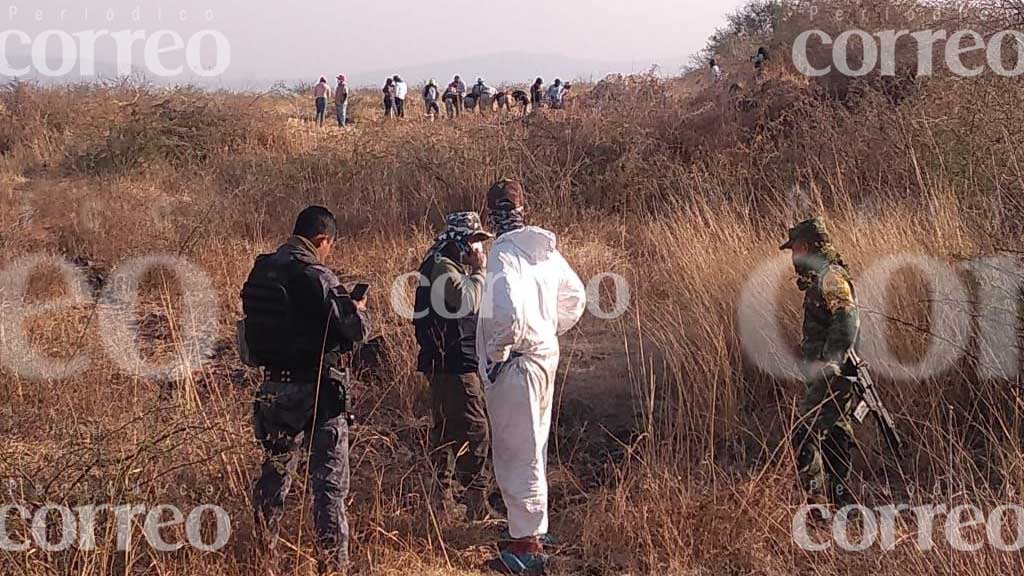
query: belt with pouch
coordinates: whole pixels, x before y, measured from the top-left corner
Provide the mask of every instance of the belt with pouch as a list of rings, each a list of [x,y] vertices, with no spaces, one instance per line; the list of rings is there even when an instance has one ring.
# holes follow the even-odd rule
[[[349,427],[354,425],[355,421],[351,411],[351,407],[349,395],[349,387],[350,381],[348,371],[326,366],[323,370],[265,368],[264,373],[267,381],[282,383],[301,383],[313,386],[317,385],[318,377],[324,377],[326,386],[321,385],[319,389],[324,392],[332,390],[336,391],[338,403],[338,414],[343,415]]]
[[[318,368],[308,369],[298,369],[266,368],[264,371],[265,378],[271,381],[285,383],[315,383],[319,380],[324,377],[334,381],[347,382],[347,372],[342,371],[332,367],[325,367],[322,369]]]

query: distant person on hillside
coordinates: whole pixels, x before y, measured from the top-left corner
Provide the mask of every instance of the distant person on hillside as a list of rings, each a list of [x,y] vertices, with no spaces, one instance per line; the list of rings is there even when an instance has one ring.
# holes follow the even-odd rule
[[[394,117],[395,98],[396,92],[393,78],[387,78],[383,90],[384,106],[386,119],[390,119]]]
[[[493,96],[497,94],[498,90],[487,84],[482,78],[478,78],[477,82],[472,91],[473,95],[479,98],[482,96]]]
[[[467,87],[459,75],[455,75],[451,85],[457,95],[457,115],[463,109],[465,97],[467,93]]]
[[[478,78],[476,83],[472,89],[471,93],[481,113],[493,108],[493,102],[498,92],[496,89],[486,84],[482,78]]]
[[[495,96],[495,100],[499,113],[503,110],[507,111],[511,110],[510,97],[507,92],[502,90],[498,92]]]
[[[435,80],[431,79],[424,88],[423,93],[423,99],[427,117],[433,121],[440,113],[438,102],[441,96]]]
[[[572,90],[572,83],[566,83],[563,88],[562,101],[562,105],[564,108],[568,108],[570,104],[573,95]]]
[[[403,81],[399,75],[395,75],[393,79],[395,87],[395,104],[396,114],[398,118],[405,118],[404,104],[408,94],[408,87],[407,83]]]
[[[560,79],[556,79],[554,83],[549,88],[547,94],[547,100],[551,108],[556,109],[560,109],[563,105],[564,89],[562,85],[562,81]]]
[[[759,74],[763,72],[769,58],[769,54],[766,48],[762,46],[758,50],[756,54],[751,58],[755,71]]]
[[[313,91],[315,100],[316,120],[317,125],[322,127],[324,123],[328,98],[331,96],[331,91],[329,86],[325,77],[321,77]]]
[[[720,81],[722,77],[722,73],[721,69],[716,60],[717,59],[712,58],[709,63],[709,68],[711,72],[712,81],[716,83]]]
[[[530,96],[524,90],[517,90],[512,93],[512,99],[524,115],[527,113],[530,105]]]
[[[503,110],[507,112],[511,112],[514,104],[517,107],[521,106],[524,101],[527,106],[529,105],[529,96],[525,91],[517,90],[510,92],[505,90],[501,90],[495,95],[495,99],[499,112]]]
[[[338,83],[335,92],[335,104],[338,126],[344,128],[347,123],[347,110],[349,91],[345,75],[338,75],[337,78]]]
[[[443,96],[443,100],[445,105],[448,119],[451,119],[460,115],[460,111],[459,102],[460,98],[457,89],[456,85],[453,83],[447,87]]]
[[[542,78],[538,77],[530,89],[530,102],[534,110],[538,109],[542,106],[544,98],[544,82]]]

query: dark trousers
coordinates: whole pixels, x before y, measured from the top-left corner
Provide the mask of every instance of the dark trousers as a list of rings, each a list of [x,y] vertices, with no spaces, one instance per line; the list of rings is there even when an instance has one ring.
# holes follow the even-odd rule
[[[447,96],[443,99],[446,109],[447,117],[450,119],[459,115],[458,102],[458,98],[454,96],[448,97]]]
[[[323,125],[325,118],[327,102],[326,98],[320,97],[322,98],[316,98],[315,104],[316,114],[316,122],[321,126]]]
[[[396,114],[398,118],[405,118],[404,105],[404,99],[400,98],[396,98],[395,101]]]
[[[453,95],[452,100],[454,107],[455,116],[458,117],[464,109],[464,95]]]
[[[431,436],[433,456],[442,490],[453,492],[461,486],[467,489],[486,490],[490,482],[490,476],[486,466],[490,448],[490,431],[481,381],[476,373],[460,374],[437,372],[430,376],[434,424]]]
[[[395,103],[394,99],[390,98],[384,98],[385,118],[392,118],[394,114],[394,107]]]
[[[309,383],[284,383],[268,381],[261,386],[255,403],[254,414],[255,433],[265,452],[260,477],[253,488],[256,525],[266,545],[272,549],[276,544],[285,502],[295,477],[303,478],[307,470],[299,466],[303,455],[309,450],[308,477],[313,497],[313,518],[317,536],[317,555],[322,567],[341,567],[347,564],[349,531],[345,504],[350,482],[348,428],[346,414],[313,418],[316,385]]]

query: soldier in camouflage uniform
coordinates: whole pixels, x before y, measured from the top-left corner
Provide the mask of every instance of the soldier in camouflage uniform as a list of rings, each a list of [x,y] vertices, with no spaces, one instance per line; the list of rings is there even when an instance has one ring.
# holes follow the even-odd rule
[[[859,329],[859,317],[852,280],[847,267],[833,246],[824,219],[812,218],[789,229],[789,239],[780,249],[792,251],[799,289],[805,293],[801,356],[806,392],[800,407],[801,417],[792,437],[801,484],[811,504],[832,504],[839,508],[851,502],[847,481],[851,472],[852,414],[856,404],[849,380],[841,377],[841,368],[848,353],[856,345]]]

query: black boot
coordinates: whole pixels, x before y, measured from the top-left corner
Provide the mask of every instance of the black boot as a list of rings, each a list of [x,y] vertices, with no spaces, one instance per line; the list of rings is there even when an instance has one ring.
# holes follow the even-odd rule
[[[490,502],[486,489],[471,488],[466,490],[465,497],[466,511],[467,519],[471,522],[483,522],[492,519],[500,518],[501,516],[493,507]]]

